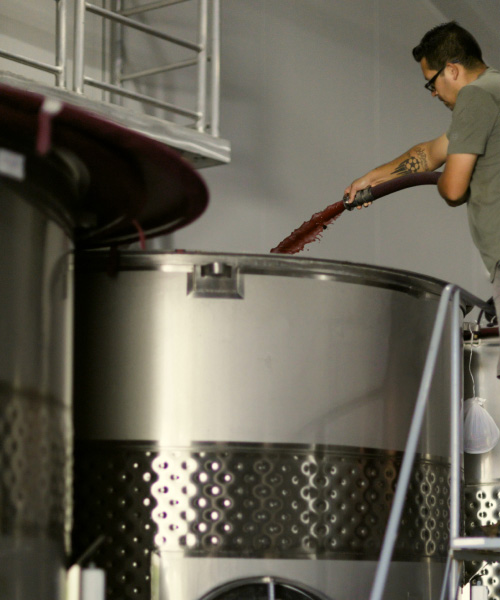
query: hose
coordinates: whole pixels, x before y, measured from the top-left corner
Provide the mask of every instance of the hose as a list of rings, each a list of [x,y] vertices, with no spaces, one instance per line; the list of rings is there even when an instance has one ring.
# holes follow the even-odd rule
[[[349,203],[347,195],[343,200],[345,208],[350,211],[359,206],[400,190],[410,187],[421,185],[436,185],[441,175],[441,172],[425,172],[423,173],[413,173],[387,181],[376,186],[364,189],[357,192],[353,201]]]

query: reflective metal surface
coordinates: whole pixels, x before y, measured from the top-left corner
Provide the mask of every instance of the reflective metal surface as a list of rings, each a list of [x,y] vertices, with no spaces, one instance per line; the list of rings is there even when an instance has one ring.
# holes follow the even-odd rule
[[[135,572],[137,586],[148,573],[148,567],[132,569],[134,552],[125,552],[119,565],[119,549],[132,548],[147,535],[149,547],[161,552],[179,552],[194,557],[296,558],[374,560],[378,559],[403,453],[345,447],[308,447],[289,444],[284,445],[200,444],[189,449],[165,450],[146,443],[78,442],[76,459],[76,535],[82,553],[105,529],[109,513],[114,515],[113,539],[108,539],[97,555],[104,560],[110,560],[118,572]],[[417,457],[393,560],[412,561],[428,558],[445,559],[449,537],[449,464],[433,457]],[[132,513],[141,517],[135,520],[129,518]],[[93,501],[102,498],[98,505]]]
[[[215,590],[201,600],[274,600],[278,598],[285,600],[323,600],[324,596],[320,596],[312,590],[306,590],[302,587],[297,585],[292,582],[271,577],[242,579],[231,582]]]
[[[77,451],[77,544],[86,545],[100,531],[108,534],[123,550],[123,558],[151,573],[141,597],[147,598],[156,580],[161,599],[197,600],[225,581],[244,576],[270,574],[304,582],[329,597],[350,598],[355,593],[368,594],[395,481],[410,422],[443,283],[417,275],[347,263],[260,256],[160,253],[122,253],[113,263],[105,252],[76,255],[76,337],[75,388]],[[442,573],[448,533],[449,414],[449,354],[445,343],[438,364],[412,484],[412,492],[389,583],[388,598],[400,597],[401,585],[413,598],[428,597]],[[135,567],[125,569],[128,578],[108,598],[134,592]],[[85,493],[100,497],[100,512],[117,518],[106,522],[95,511],[90,515]],[[119,577],[116,554],[107,566]],[[414,564],[418,577],[407,577],[407,564]],[[353,583],[350,561],[360,565]],[[114,502],[123,502],[124,514]]]
[[[55,600],[62,594],[60,577],[68,547],[71,431],[70,423],[72,287],[68,271],[68,253],[71,245],[63,231],[38,208],[2,187],[0,177],[0,208],[2,224],[0,239],[0,304],[2,312],[0,325],[0,596],[20,600]]]
[[[176,150],[189,162],[196,168],[225,164],[230,162],[231,152],[230,144],[227,140],[172,123],[147,115],[135,112],[117,105],[112,105],[77,94],[69,91],[48,86],[5,71],[0,71],[0,82],[9,85],[55,98],[98,114],[130,129],[159,141]]]
[[[142,236],[147,237],[169,233],[192,222],[202,214],[208,204],[208,191],[201,177],[176,153],[154,140],[69,103],[64,103],[34,91],[6,85],[0,81],[0,121],[2,156],[0,172],[6,175],[2,183],[25,197],[34,198],[37,205],[42,205],[46,213],[53,210],[78,248],[105,247],[139,241]]]
[[[498,525],[500,521],[500,444],[489,452],[481,454],[464,454],[465,480],[465,528],[468,535],[498,535]],[[500,381],[496,376],[497,365],[500,352],[500,337],[489,337],[476,340],[473,344],[467,343],[464,348],[464,399],[473,397],[473,381],[475,385],[475,395],[486,400],[484,406],[499,427],[500,425]],[[469,578],[479,570],[482,584],[488,587],[489,598],[500,599],[500,567],[498,563],[484,564],[480,570],[481,563],[475,561],[467,564],[466,573]]]

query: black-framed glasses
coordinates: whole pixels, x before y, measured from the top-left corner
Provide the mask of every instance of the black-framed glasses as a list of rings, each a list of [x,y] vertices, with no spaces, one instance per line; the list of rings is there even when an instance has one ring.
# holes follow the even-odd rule
[[[426,89],[432,93],[436,92],[435,83],[436,81],[438,76],[443,72],[446,67],[448,63],[447,63],[439,70],[437,72],[431,79],[424,84],[425,89]],[[452,64],[456,64],[460,62],[459,60],[455,59],[456,60],[448,61]]]
[[[435,84],[437,78],[443,71],[446,67],[446,65],[445,65],[439,70],[438,70],[436,74],[429,80],[424,85],[425,89],[433,93],[436,91]]]

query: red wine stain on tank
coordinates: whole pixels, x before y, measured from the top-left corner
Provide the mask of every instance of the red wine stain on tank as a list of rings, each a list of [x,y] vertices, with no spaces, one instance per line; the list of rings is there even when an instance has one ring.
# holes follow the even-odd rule
[[[345,209],[343,201],[339,201],[329,206],[322,211],[314,214],[309,221],[303,223],[300,227],[295,230],[277,246],[269,251],[272,253],[295,254],[303,250],[305,245],[321,238],[322,233],[326,227],[340,217],[340,216]]]

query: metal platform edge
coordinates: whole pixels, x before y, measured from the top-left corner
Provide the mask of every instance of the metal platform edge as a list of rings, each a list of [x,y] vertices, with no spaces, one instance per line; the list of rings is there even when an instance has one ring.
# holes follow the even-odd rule
[[[93,100],[65,89],[43,84],[0,69],[0,83],[27,91],[58,99],[69,104],[85,109],[127,128],[156,140],[175,150],[196,169],[230,163],[230,144],[227,140],[206,134],[151,116],[139,113],[123,107],[97,100]]]
[[[454,558],[461,560],[482,560],[490,562],[496,562],[500,560],[500,539],[497,537],[492,538],[488,537],[460,537],[454,539],[451,544],[451,548]]]

